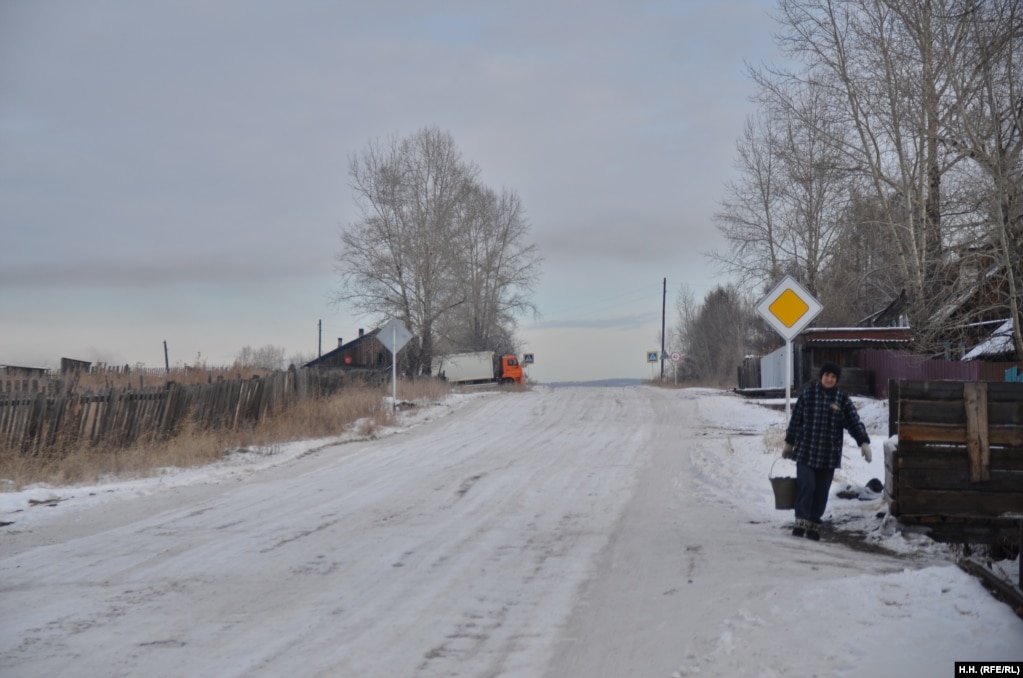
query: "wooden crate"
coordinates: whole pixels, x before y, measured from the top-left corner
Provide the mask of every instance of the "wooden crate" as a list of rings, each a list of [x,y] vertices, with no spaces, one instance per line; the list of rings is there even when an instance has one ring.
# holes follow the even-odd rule
[[[886,448],[886,490],[892,514],[902,522],[930,525],[937,538],[949,541],[981,542],[1002,536],[1017,538],[1020,518],[1023,514],[1023,383],[932,381],[899,381],[890,398],[891,418],[898,435],[898,445]]]

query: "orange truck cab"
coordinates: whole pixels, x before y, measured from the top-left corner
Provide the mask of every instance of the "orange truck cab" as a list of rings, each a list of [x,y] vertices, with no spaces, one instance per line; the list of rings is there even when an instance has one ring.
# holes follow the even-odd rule
[[[515,355],[502,355],[500,361],[500,372],[499,383],[511,383],[524,384],[524,374],[522,366]]]

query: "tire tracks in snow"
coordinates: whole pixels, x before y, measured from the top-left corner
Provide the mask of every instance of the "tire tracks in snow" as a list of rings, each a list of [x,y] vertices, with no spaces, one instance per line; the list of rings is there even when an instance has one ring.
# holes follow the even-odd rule
[[[83,531],[24,536],[18,553],[0,561],[4,621],[11,620],[0,654],[3,665],[24,674],[281,676],[285,675],[361,675],[537,676],[550,659],[554,641],[633,487],[653,429],[641,390],[589,389],[580,392],[540,387],[527,392],[488,394],[449,416],[386,439],[326,448],[236,482],[180,492],[181,506],[158,497],[132,500],[130,514],[103,510],[102,521]]]

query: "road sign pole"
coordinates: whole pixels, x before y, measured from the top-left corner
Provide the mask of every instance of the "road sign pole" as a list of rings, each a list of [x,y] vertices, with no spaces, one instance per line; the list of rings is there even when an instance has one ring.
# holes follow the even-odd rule
[[[791,391],[793,380],[792,340],[821,312],[823,306],[791,276],[786,276],[756,306],[757,313],[767,321],[785,340],[786,358],[785,390],[786,394],[786,417],[790,417],[791,405]]]
[[[396,370],[397,354],[406,343],[410,340],[412,336],[408,329],[396,319],[392,318],[377,330],[377,340],[387,349],[392,353],[392,391],[393,409],[397,410],[396,375]]]
[[[396,383],[396,360],[397,350],[392,351],[392,399],[393,411],[396,412],[397,408]],[[397,341],[397,329],[396,325],[392,325],[392,340],[391,345],[396,347]]]
[[[792,376],[792,344],[791,339],[786,339],[786,374],[785,378],[786,382],[786,399],[785,403],[786,421],[790,420],[790,411]]]

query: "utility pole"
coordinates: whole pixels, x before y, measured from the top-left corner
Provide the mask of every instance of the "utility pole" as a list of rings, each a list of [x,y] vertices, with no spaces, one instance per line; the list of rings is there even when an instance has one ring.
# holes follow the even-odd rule
[[[663,382],[664,376],[665,342],[665,325],[666,303],[666,276],[663,280],[662,307],[662,322],[661,335],[662,339],[661,344],[660,367],[660,377]]]
[[[322,358],[322,318],[318,322],[318,359]]]

